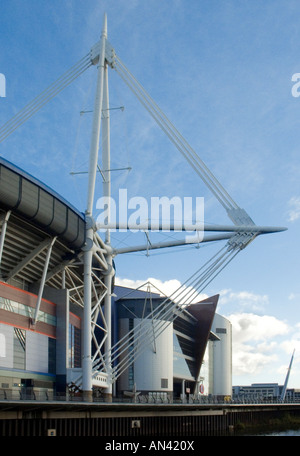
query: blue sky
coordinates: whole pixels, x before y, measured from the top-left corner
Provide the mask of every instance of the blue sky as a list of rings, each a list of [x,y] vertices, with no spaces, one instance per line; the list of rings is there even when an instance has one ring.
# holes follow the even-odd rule
[[[300,6],[298,1],[214,0],[116,0],[112,1],[88,0],[2,0],[0,19],[1,34],[0,71],[6,77],[6,98],[0,98],[0,123],[4,123],[86,54],[100,37],[104,12],[108,17],[108,38],[120,58],[158,104],[238,204],[247,211],[256,224],[287,226],[288,232],[258,237],[204,290],[207,295],[220,293],[218,312],[230,319],[233,325],[233,383],[284,382],[292,350],[297,349],[289,386],[300,387],[300,286],[299,282],[300,166],[299,98],[292,95],[292,76],[300,71]],[[49,185],[83,212],[86,208],[87,176],[70,174],[87,170],[92,114],[79,115],[81,111],[92,110],[97,69],[92,67],[50,103],[0,144],[0,154]],[[111,107],[118,108],[111,112],[111,133],[112,167],[132,167],[131,171],[114,172],[112,183],[114,196],[119,188],[127,188],[129,196],[179,196],[204,197],[206,223],[230,223],[224,210],[130,92],[116,73],[110,70],[109,77]],[[128,254],[116,258],[117,276],[120,283],[139,284],[150,278],[168,292],[175,284],[183,282],[219,248],[220,244],[175,249],[151,254]],[[144,234],[123,233],[112,237],[112,245],[119,246],[144,242]],[[102,195],[101,181],[97,181],[96,198]],[[163,234],[162,241],[175,235]]]

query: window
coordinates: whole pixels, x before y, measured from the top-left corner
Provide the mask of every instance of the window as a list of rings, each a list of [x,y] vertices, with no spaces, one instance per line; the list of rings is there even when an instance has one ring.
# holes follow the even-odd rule
[[[168,379],[161,378],[161,388],[168,388]]]
[[[14,355],[13,356],[13,367],[16,369],[20,369],[24,370],[25,368],[25,362],[26,356],[25,358],[26,339],[26,335],[25,331],[18,328],[14,328],[14,332],[13,351]]]
[[[227,332],[226,328],[216,328],[216,333],[219,333],[226,334]]]
[[[35,309],[23,304],[6,298],[0,297],[0,309],[1,309],[31,318],[34,316]],[[39,309],[38,316],[38,320],[54,326],[56,325],[56,317],[40,310]]]
[[[80,329],[79,329],[74,326],[70,324],[69,327],[69,367],[72,368],[76,368],[81,367],[81,333]]]

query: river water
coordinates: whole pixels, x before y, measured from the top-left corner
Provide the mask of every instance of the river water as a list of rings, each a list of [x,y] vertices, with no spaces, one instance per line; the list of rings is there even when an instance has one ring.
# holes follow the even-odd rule
[[[258,435],[267,436],[281,436],[285,437],[290,436],[299,436],[300,438],[300,429],[296,429],[296,430],[275,431],[276,432],[264,433]]]

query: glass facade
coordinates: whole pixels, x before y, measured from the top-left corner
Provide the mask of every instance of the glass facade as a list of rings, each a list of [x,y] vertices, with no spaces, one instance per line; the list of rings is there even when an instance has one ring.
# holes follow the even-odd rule
[[[6,298],[0,297],[0,309],[1,309],[31,318],[35,317],[34,316],[35,309],[31,307],[15,301]],[[38,321],[46,323],[55,327],[56,323],[56,317],[40,310],[38,313]]]
[[[35,393],[44,400],[45,396],[44,388],[52,392],[63,383],[62,391],[65,391],[66,378],[64,367],[81,368],[81,340],[80,317],[70,312],[68,318],[65,310],[65,295],[58,295],[58,301],[53,302],[44,298],[41,303],[41,308],[38,314],[38,323],[45,323],[35,328],[30,325],[30,321],[35,315],[36,295],[29,293],[22,294],[22,290],[15,287],[11,289],[7,286],[0,297],[0,309],[1,313],[0,330],[0,398],[4,396],[17,398]],[[65,330],[67,321],[71,324],[67,326],[69,333]],[[65,351],[69,342],[69,352]],[[7,284],[2,284],[3,289]],[[54,292],[51,296],[55,296]]]
[[[81,367],[81,333],[80,329],[77,328],[71,324],[69,324],[69,368],[76,368]]]
[[[191,315],[182,314],[181,316],[176,319],[174,323],[173,344],[173,361],[174,377],[195,381],[196,370],[195,347],[195,339],[196,323],[194,319]]]
[[[14,328],[13,352],[13,367],[16,369],[25,370],[26,368],[26,333],[25,331],[18,328]]]
[[[196,361],[193,355],[194,354],[193,347],[195,343],[190,340],[185,339],[177,333],[174,332],[173,337],[173,362],[174,376],[181,378],[186,379],[194,380],[195,372],[195,363]]]

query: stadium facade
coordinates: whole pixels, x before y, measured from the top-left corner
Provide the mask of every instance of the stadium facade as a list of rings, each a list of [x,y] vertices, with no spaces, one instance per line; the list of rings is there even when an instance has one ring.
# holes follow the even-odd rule
[[[16,166],[0,158],[0,201],[1,221],[0,254],[0,394],[4,397],[37,397],[41,399],[50,399],[59,395],[81,394],[80,383],[75,381],[82,369],[83,355],[83,333],[84,315],[83,278],[84,274],[83,255],[86,244],[86,217],[51,189]],[[157,318],[150,318],[152,310],[164,304],[164,298],[158,293],[113,286],[112,292],[111,335],[114,343],[129,334],[131,338],[126,347],[127,353],[120,353],[119,360],[131,350],[136,351],[143,336],[140,332],[140,321],[146,321],[146,325],[155,335],[152,342],[130,363],[113,384],[113,396],[134,396],[138,393],[140,397],[168,399],[179,398],[186,400],[189,395],[207,395],[230,396],[232,388],[231,379],[231,326],[229,321],[216,313],[218,295],[188,306],[170,321]],[[102,264],[100,255],[92,257],[96,271],[95,296],[105,292],[105,287],[102,280]],[[97,312],[94,340],[98,343],[92,347],[95,353],[103,336],[101,311]],[[93,382],[94,395],[102,395],[106,378],[99,375]],[[106,346],[102,346],[102,356]]]

